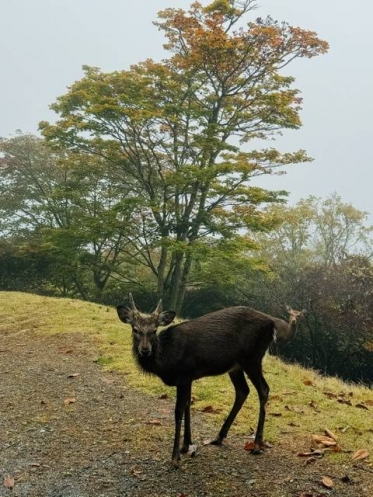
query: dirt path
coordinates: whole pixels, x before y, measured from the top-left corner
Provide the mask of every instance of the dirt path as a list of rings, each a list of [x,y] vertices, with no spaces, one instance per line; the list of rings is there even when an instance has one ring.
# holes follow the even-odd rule
[[[0,393],[0,496],[39,497],[180,497],[227,496],[310,497],[333,495],[340,497],[373,496],[373,474],[356,466],[339,467],[322,460],[307,464],[287,447],[274,447],[257,457],[250,456],[243,448],[245,441],[240,437],[230,438],[224,447],[203,446],[203,440],[214,435],[207,426],[206,418],[209,414],[193,413],[193,426],[196,442],[200,447],[196,457],[183,459],[181,470],[172,470],[169,463],[173,433],[173,403],[167,399],[157,399],[140,394],[127,387],[124,375],[105,372],[95,363],[90,338],[74,334],[41,337],[28,331],[15,334],[9,333],[1,336],[0,351],[0,371],[2,386]],[[324,475],[331,477],[335,485],[331,491],[319,484]]]

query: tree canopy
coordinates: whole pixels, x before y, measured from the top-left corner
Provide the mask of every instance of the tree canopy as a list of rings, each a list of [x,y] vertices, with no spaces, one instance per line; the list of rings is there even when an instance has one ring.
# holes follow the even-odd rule
[[[146,60],[126,70],[104,73],[97,68],[84,66],[84,78],[70,86],[68,93],[58,98],[52,108],[60,117],[54,125],[42,121],[40,128],[48,140],[72,151],[82,151],[111,163],[113,174],[120,178],[128,198],[132,198],[139,206],[133,222],[141,225],[141,234],[131,240],[138,253],[147,254],[142,260],[152,271],[157,281],[158,295],[166,300],[168,305],[180,312],[194,260],[202,245],[217,237],[238,238],[244,243],[250,242],[250,231],[267,230],[273,228],[273,217],[266,215],[266,205],[285,199],[285,192],[269,191],[254,185],[252,181],[256,176],[273,173],[287,165],[311,160],[304,151],[281,153],[273,147],[256,149],[248,143],[271,138],[285,128],[297,129],[301,124],[299,116],[301,101],[298,90],[293,87],[293,77],[282,75],[280,70],[296,58],[317,56],[327,51],[327,43],[319,39],[315,33],[277,22],[270,17],[245,21],[246,16],[253,17],[254,3],[250,0],[240,1],[216,1],[205,7],[195,1],[188,11],[171,8],[160,12],[156,24],[166,37],[165,49],[171,55],[160,62]]]

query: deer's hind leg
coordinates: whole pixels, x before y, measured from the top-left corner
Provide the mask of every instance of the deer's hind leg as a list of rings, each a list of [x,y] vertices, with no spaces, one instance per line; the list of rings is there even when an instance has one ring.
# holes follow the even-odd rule
[[[238,369],[230,372],[229,375],[235,389],[235,400],[231,410],[228,416],[223,424],[217,437],[211,444],[216,445],[221,445],[226,437],[230,428],[238,413],[242,407],[250,391],[247,383],[242,369]]]
[[[269,387],[263,375],[262,370],[262,365],[261,361],[252,363],[249,366],[245,367],[245,371],[257,391],[260,405],[259,410],[259,415],[257,428],[254,443],[254,447],[251,454],[259,454],[263,443],[263,433],[265,420],[266,410],[266,406],[268,398],[269,392]]]
[[[185,409],[184,414],[184,436],[183,445],[181,449],[181,453],[187,453],[189,449],[189,448],[192,444],[191,425],[190,407],[191,405],[191,390],[190,393]]]

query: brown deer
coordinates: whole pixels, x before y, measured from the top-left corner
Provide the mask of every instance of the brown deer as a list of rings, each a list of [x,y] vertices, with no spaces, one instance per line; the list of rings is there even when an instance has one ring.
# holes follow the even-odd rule
[[[176,314],[172,311],[162,311],[161,300],[151,315],[138,312],[131,294],[129,294],[130,308],[117,306],[118,317],[124,322],[131,325],[133,338],[133,353],[140,368],[146,372],[156,375],[167,385],[176,386],[175,431],[172,455],[172,465],[178,468],[180,459],[180,440],[182,419],[184,415],[184,436],[182,452],[187,452],[192,442],[190,419],[191,389],[192,382],[200,378],[228,373],[235,389],[235,400],[231,411],[223,424],[217,437],[211,444],[221,445],[249,393],[249,389],[244,372],[248,377],[258,392],[260,407],[257,427],[252,454],[259,454],[263,443],[263,432],[265,420],[265,410],[269,392],[269,388],[262,372],[262,361],[264,354],[275,337],[277,319],[247,307],[241,306],[226,308],[180,324],[170,326],[157,334],[157,327],[171,324]]]
[[[270,350],[278,355],[284,346],[286,346],[295,336],[297,329],[299,323],[301,319],[307,312],[304,308],[302,311],[297,311],[286,305],[285,307],[289,315],[288,322],[282,319],[267,315],[268,317],[272,319],[274,323],[275,331],[274,340]]]

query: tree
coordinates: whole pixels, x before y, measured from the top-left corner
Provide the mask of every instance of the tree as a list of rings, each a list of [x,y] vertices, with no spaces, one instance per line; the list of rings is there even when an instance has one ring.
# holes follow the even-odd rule
[[[215,237],[239,238],[243,231],[269,230],[272,226],[272,219],[266,216],[263,208],[266,204],[283,200],[286,193],[269,191],[250,185],[250,181],[258,175],[269,174],[286,165],[310,160],[304,151],[283,154],[273,148],[250,150],[246,144],[256,139],[269,139],[285,128],[297,129],[301,125],[299,114],[301,101],[298,90],[292,88],[293,77],[281,75],[280,70],[296,58],[304,57],[311,58],[327,51],[327,43],[317,38],[315,33],[274,21],[270,17],[249,22],[245,27],[241,26],[245,16],[254,10],[253,0],[231,1],[214,1],[206,7],[194,2],[188,12],[171,8],[159,13],[159,21],[155,23],[168,40],[164,48],[171,53],[169,58],[159,63],[149,60],[122,71],[103,73],[98,69],[84,66],[85,76],[71,86],[67,94],[60,97],[52,107],[61,119],[54,125],[44,122],[40,126],[45,138],[75,150],[83,150],[110,162],[115,170],[121,170],[123,184],[131,186],[132,194],[141,204],[140,214],[142,237],[132,241],[144,262],[152,271],[157,280],[158,295],[171,307],[180,312],[195,257],[201,243]]]
[[[270,271],[258,274],[254,286],[259,307],[275,315],[280,314],[284,303],[289,303],[297,308],[307,308],[308,312],[294,341],[281,353],[286,357],[329,374],[339,375],[345,379],[371,381],[372,339],[371,323],[372,301],[371,294],[373,270],[370,260],[372,242],[371,237],[372,228],[367,225],[367,214],[342,201],[336,193],[323,200],[314,196],[301,200],[294,207],[276,206],[271,208],[272,215],[284,220],[279,226],[268,234],[258,236],[256,240],[264,263]]]
[[[64,294],[72,291],[84,298],[100,298],[109,279],[115,274],[123,280],[132,276],[122,261],[122,252],[127,251],[127,261],[131,254],[129,234],[134,237],[135,228],[129,220],[135,207],[128,195],[128,189],[118,184],[113,175],[109,179],[107,164],[104,159],[81,152],[77,153],[50,148],[37,136],[19,134],[12,138],[0,140],[0,149],[2,155],[0,162],[0,209],[3,232],[14,241],[17,234],[17,244],[22,250],[25,257],[33,260],[38,257],[48,262],[50,283],[61,289]]]

